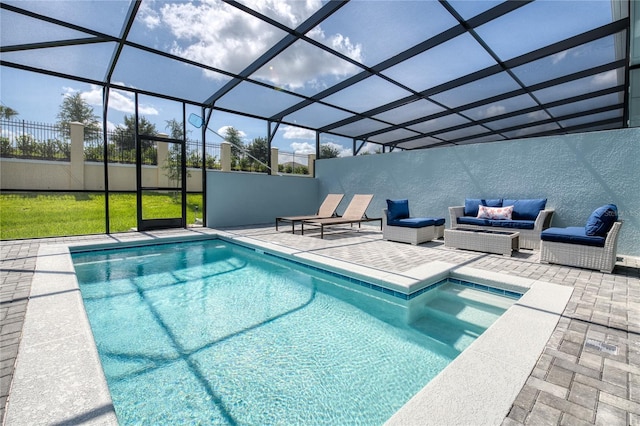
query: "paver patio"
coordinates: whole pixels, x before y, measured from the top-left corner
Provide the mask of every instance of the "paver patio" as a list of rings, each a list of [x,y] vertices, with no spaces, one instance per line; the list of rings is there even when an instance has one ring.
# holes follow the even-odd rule
[[[224,231],[266,242],[395,273],[401,273],[424,263],[440,261],[573,287],[572,297],[537,363],[502,424],[507,425],[532,424],[573,424],[640,425],[640,265],[637,258],[624,258],[619,261],[613,274],[554,265],[538,264],[538,251],[523,250],[509,257],[445,248],[442,241],[427,242],[419,246],[383,241],[381,232],[374,227],[364,226],[360,232],[348,227],[331,229],[322,240],[315,232],[303,236],[284,231],[276,232],[272,225],[228,229]],[[57,238],[3,242],[1,250],[0,313],[0,418],[4,419],[6,400],[11,397],[10,387],[39,246],[45,244],[105,243],[110,242],[144,240],[160,236],[177,236],[216,232],[208,229],[195,229],[123,234]]]

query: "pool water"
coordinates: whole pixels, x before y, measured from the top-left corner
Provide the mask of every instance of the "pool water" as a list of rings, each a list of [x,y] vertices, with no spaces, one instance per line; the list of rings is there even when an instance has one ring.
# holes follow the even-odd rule
[[[356,285],[345,279],[295,265],[289,261],[219,240],[164,245],[72,254],[84,302],[120,425],[205,424],[251,425],[382,424],[446,366],[515,301],[448,283],[424,294],[424,300],[409,302]],[[409,305],[420,314],[407,324]]]

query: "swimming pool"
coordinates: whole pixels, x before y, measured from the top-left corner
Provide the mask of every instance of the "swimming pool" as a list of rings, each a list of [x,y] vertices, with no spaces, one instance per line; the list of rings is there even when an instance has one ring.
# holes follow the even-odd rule
[[[381,424],[436,375],[516,300],[445,282],[409,301],[358,281],[323,272],[219,240],[72,254],[80,288],[120,424],[174,424],[178,423],[243,424]]]

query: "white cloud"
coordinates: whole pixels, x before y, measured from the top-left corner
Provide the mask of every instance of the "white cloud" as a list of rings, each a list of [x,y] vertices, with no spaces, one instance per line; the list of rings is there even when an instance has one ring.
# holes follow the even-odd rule
[[[162,23],[167,26],[175,39],[171,48],[171,53],[218,68],[238,73],[283,38],[285,33],[264,22],[222,2],[206,0],[199,3],[164,4],[159,11]],[[319,80],[328,77],[340,77],[354,73],[357,69],[354,65],[336,58],[304,42],[296,42],[253,76],[277,86],[295,90],[306,86],[313,87],[324,86]],[[247,5],[253,9],[292,27],[299,24],[314,11],[321,7],[321,0],[294,1],[287,3],[277,0],[256,0]],[[315,28],[307,35],[333,47],[349,57],[360,59],[362,54],[361,46],[340,34],[327,36],[320,28]],[[150,18],[148,25],[150,29],[155,28],[156,22]]]
[[[280,130],[283,134],[283,138],[288,139],[307,139],[314,140],[316,135],[313,130],[305,129],[299,127],[291,126],[285,126]]]
[[[305,142],[294,142],[289,145],[295,154],[314,154],[315,152],[315,144],[313,144]]]
[[[108,108],[128,114],[135,114],[135,103],[134,94],[130,92],[115,90],[110,90]],[[98,107],[100,112],[102,105],[102,89],[98,86],[92,85],[90,90],[81,93],[81,97],[91,106]],[[153,105],[139,104],[139,114],[147,116],[155,116],[159,115],[159,112]],[[68,88],[65,88],[65,94],[72,94],[78,90]]]
[[[292,142],[290,146],[294,154],[306,155],[315,153],[315,144],[304,142]],[[322,145],[327,145],[335,149],[339,152],[339,157],[346,157],[352,155],[352,150],[341,145],[333,142],[323,142]],[[365,148],[371,152],[375,152],[375,148],[371,149],[365,145]],[[374,145],[372,144],[366,144],[369,145]]]
[[[150,7],[147,2],[142,2],[140,8],[138,12],[138,19],[141,19],[145,26],[146,26],[150,29],[154,29],[160,25],[161,23],[160,17],[157,12]]]
[[[233,126],[227,125],[220,127],[217,131],[218,134],[224,137],[226,136],[227,129],[232,128],[233,128]],[[238,129],[236,129],[238,135],[241,139],[245,139],[248,135],[246,133]]]
[[[617,70],[612,70],[606,72],[595,75],[592,79],[592,83],[598,86],[611,86],[617,83]]]
[[[530,122],[540,121],[541,120],[548,119],[549,117],[547,113],[543,111],[539,110],[540,111],[535,111],[528,114],[527,115],[527,116],[530,120]]]
[[[507,108],[501,105],[490,105],[482,114],[482,118],[488,118],[497,116],[505,113]]]
[[[323,142],[322,145],[327,145],[339,151],[339,157],[347,157],[352,155],[352,149],[350,148],[346,148],[343,146],[339,144],[332,142]]]
[[[552,60],[552,64],[554,64],[554,65],[563,60],[568,54],[570,50],[567,50],[560,52],[551,56]]]
[[[374,154],[379,150],[381,151],[383,146],[376,144],[366,142],[364,146],[360,149],[359,154],[365,153],[369,153]],[[349,156],[350,154],[351,150],[350,152],[349,150]]]

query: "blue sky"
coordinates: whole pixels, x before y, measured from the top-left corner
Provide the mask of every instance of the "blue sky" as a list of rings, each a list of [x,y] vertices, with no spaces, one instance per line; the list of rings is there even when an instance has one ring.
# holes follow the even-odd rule
[[[144,0],[128,38],[132,42],[231,72],[240,72],[285,36],[286,32],[216,0],[203,0],[199,2]],[[366,66],[373,66],[458,24],[438,1],[397,1],[352,0],[306,35],[311,38]],[[612,21],[609,0],[586,1],[543,0],[534,2],[476,29],[503,61]],[[112,77],[113,84],[203,102],[229,81],[228,76],[177,62],[126,45]],[[306,96],[312,96],[360,72],[360,68],[303,40],[299,40],[250,76],[254,80]],[[64,96],[79,92],[98,116],[102,114],[102,90],[97,86],[1,67],[0,72],[1,103],[18,111],[20,120],[54,123]],[[385,75],[419,91],[492,65],[496,62],[467,33],[383,71]],[[116,44],[107,43],[3,53],[5,60],[102,81]],[[119,35],[129,5],[128,1],[10,1],[14,5],[115,36]],[[290,94],[245,82],[217,101],[216,106],[267,116],[297,104],[301,99]],[[407,96],[409,92],[374,75],[328,98],[328,102],[359,113]],[[2,10],[2,46],[86,37],[83,33],[42,22],[32,25],[21,16]],[[325,4],[323,0],[242,0],[243,4],[294,29]],[[594,44],[590,51],[585,48],[571,50],[515,71],[524,80],[530,76],[549,78],[571,72],[582,61],[601,61],[603,49]],[[232,126],[240,131],[246,143],[267,135],[267,122],[216,111],[210,124],[213,130],[223,133],[226,126]],[[315,151],[315,132],[281,124],[273,144],[284,151],[311,152]],[[163,132],[167,120],[181,117],[180,107],[175,103],[149,97],[140,97],[140,113]],[[341,110],[314,104],[287,117],[287,121],[308,123],[318,127],[346,118],[349,114]],[[133,94],[127,91],[112,91],[109,102],[108,123],[113,128],[134,112]],[[428,101],[420,101],[410,106],[381,114],[379,118],[399,123],[414,118],[415,111],[432,113],[443,109]],[[487,10],[501,1],[451,0],[451,4],[465,20]],[[502,74],[474,86],[497,94],[518,86]],[[463,104],[462,99],[476,92],[465,89],[439,93],[433,98],[452,107]],[[349,156],[352,144],[351,139],[322,134],[320,142],[333,144]],[[481,118],[509,110],[508,99],[499,105],[489,105],[471,113]],[[413,130],[429,132],[436,123],[424,122]],[[512,107],[516,109],[528,106],[524,100]],[[212,136],[210,140],[216,144],[219,138]],[[541,117],[524,117],[531,121]],[[379,146],[364,148],[371,151]]]
[[[283,37],[285,33],[234,9],[218,3],[206,1],[200,3],[144,1],[129,37],[132,41],[233,72],[239,72],[273,44]],[[19,119],[47,123],[54,123],[64,96],[79,92],[98,116],[102,116],[102,89],[96,86],[24,71],[3,66],[0,71],[1,103],[19,112]],[[228,77],[205,72],[180,65],[158,62],[143,51],[128,48],[124,50],[112,81],[128,87],[140,87],[146,90],[164,90],[168,87],[175,87],[177,92],[202,101],[228,81]],[[356,67],[341,60],[315,57],[299,52],[313,46],[292,47],[288,54],[259,71],[254,77],[302,93],[320,90],[357,71]],[[72,53],[91,55],[91,61],[67,60],[72,55],[61,48],[59,54],[48,58],[45,67],[75,73],[81,67],[86,76],[100,80],[113,49],[106,48],[99,52],[80,46]],[[239,130],[246,144],[257,137],[267,137],[267,122],[219,112],[215,112],[209,127],[223,134],[225,127],[232,126]],[[305,2],[292,2],[287,8],[285,2],[273,1],[262,2],[262,12],[277,18],[288,25],[296,26],[323,4],[319,1],[312,0]],[[281,124],[272,145],[284,151],[315,152],[315,132]],[[140,97],[140,114],[155,124],[158,130],[164,131],[167,120],[180,117],[180,106],[158,98]],[[54,1],[45,5],[45,12],[81,25],[96,27],[88,3]],[[55,28],[46,23],[43,36],[22,27],[6,28],[2,33],[5,45],[43,41],[43,37],[74,38],[80,36],[74,31]],[[123,117],[134,113],[134,100],[131,92],[113,90],[109,101],[108,124],[112,128],[123,122]],[[128,1],[102,2],[101,18],[97,24],[98,30],[115,35],[119,30],[123,15],[128,7]],[[358,58],[358,47],[337,33],[327,37],[318,26],[310,35],[321,40],[332,38],[329,43],[351,56]],[[324,134],[321,142],[334,145],[346,155],[351,153],[351,140]],[[21,57],[37,66],[40,58],[29,58],[27,52]],[[291,61],[301,65],[294,69],[282,64]],[[220,139],[211,134],[209,141],[218,143]],[[147,72],[141,72],[140,63],[146,63]],[[29,7],[17,1],[18,7]],[[194,136],[198,134],[198,129],[192,128]],[[199,113],[199,109],[193,108],[192,112]]]

